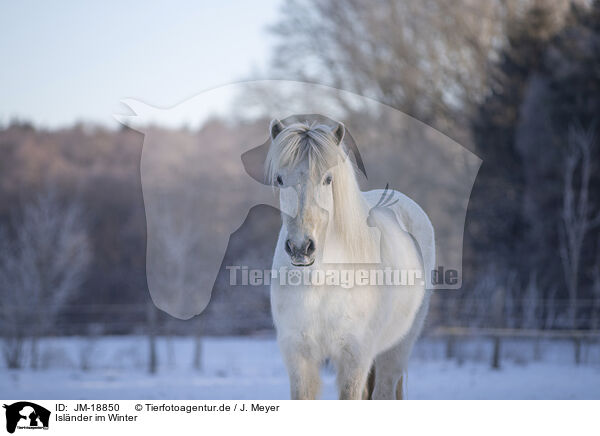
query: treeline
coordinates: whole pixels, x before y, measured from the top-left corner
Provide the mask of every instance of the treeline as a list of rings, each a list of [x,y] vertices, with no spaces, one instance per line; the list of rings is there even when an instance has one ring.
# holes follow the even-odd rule
[[[187,323],[167,316],[152,306],[146,281],[146,224],[140,173],[140,161],[144,136],[128,127],[117,130],[85,125],[50,131],[35,128],[27,123],[14,122],[0,131],[0,288],[2,295],[0,322],[6,337],[33,336],[34,329],[39,334],[110,334],[146,332],[150,323],[166,332],[195,334],[201,331],[211,334],[240,334],[271,328],[267,289],[258,287],[246,292],[228,289],[227,271],[223,271],[209,307],[197,321]],[[265,121],[232,127],[218,121],[210,121],[200,130],[170,131],[154,128],[154,136],[165,135],[181,144],[193,144],[201,141],[223,143],[222,138],[242,136],[250,129],[263,129],[266,135]],[[264,223],[254,223],[250,214],[245,231],[234,236],[230,242],[229,261],[234,262],[244,258],[255,244],[245,240],[252,237],[253,226],[264,228]],[[79,268],[78,281],[65,282],[63,273],[75,270],[74,260],[86,259]],[[57,289],[64,284],[67,288],[58,305]],[[272,212],[268,214],[274,226],[278,226],[278,216]],[[220,173],[223,169],[213,163],[212,170]],[[28,277],[38,277],[37,282],[30,282]],[[247,259],[244,265],[252,265],[253,259]],[[66,240],[60,247],[55,240]],[[67,227],[72,216],[76,222]],[[23,341],[17,341],[14,346],[21,346]],[[215,150],[215,160],[219,155],[219,150]]]
[[[390,2],[351,1],[340,9],[334,0],[318,1],[292,1],[274,31],[279,39],[272,71],[287,78],[319,81],[375,97],[431,125],[467,146],[484,160],[473,189],[466,220],[464,248],[464,284],[462,292],[437,293],[430,321],[437,324],[526,328],[600,328],[600,147],[598,143],[600,103],[600,1],[572,6],[566,2],[504,1],[476,2],[465,0],[451,6],[441,0]],[[30,252],[33,245],[20,233],[31,217],[74,216],[84,224],[88,256],[80,284],[73,286],[63,309],[44,321],[49,333],[85,333],[86,328],[105,333],[129,333],[145,328],[149,319],[145,264],[146,227],[139,169],[143,135],[129,129],[114,130],[84,125],[49,131],[16,122],[0,130],[0,222],[5,260]],[[197,322],[179,322],[161,314],[157,320],[174,332],[245,333],[271,328],[267,288],[256,287],[244,292],[231,291],[222,273],[210,304]],[[199,129],[163,133],[183,144],[266,131],[267,120],[236,126],[212,120]],[[249,220],[247,229],[230,240],[230,255],[250,266],[270,253],[257,254],[253,248],[261,237],[279,224],[277,214],[271,210],[268,223]],[[17,293],[13,296],[18,306],[30,311],[43,311],[42,300]],[[18,288],[6,284],[24,282],[8,272],[1,289],[4,296]],[[46,195],[52,195],[58,208],[44,207]],[[349,104],[347,119],[361,119]],[[75,235],[82,230],[75,226],[64,234]],[[215,171],[225,171],[216,164],[204,163]],[[68,259],[72,245],[66,244],[64,259]],[[15,271],[4,261],[0,270]],[[8,323],[6,303],[1,322]]]
[[[484,159],[470,199],[465,228],[463,292],[438,294],[441,323],[453,325],[543,328],[598,328],[600,315],[600,147],[598,143],[600,104],[600,2],[519,0],[482,2],[476,1],[409,0],[386,2],[352,1],[340,8],[336,1],[298,0],[288,2],[279,22],[272,29],[278,42],[270,70],[283,77],[319,82],[376,98],[440,130]],[[359,111],[354,119],[365,119]]]
[[[553,9],[544,3],[536,4],[507,26],[506,43],[487,78],[488,90],[471,121],[473,140],[483,163],[472,195],[468,217],[466,247],[472,293],[481,292],[481,299],[495,287],[503,288],[507,298],[513,301],[513,319],[506,321],[517,327],[527,324],[527,310],[537,312],[539,322],[528,327],[599,328],[600,290],[600,147],[598,143],[600,102],[600,3],[596,1],[589,7],[572,5],[558,27]],[[555,301],[561,302],[554,307],[549,306]]]

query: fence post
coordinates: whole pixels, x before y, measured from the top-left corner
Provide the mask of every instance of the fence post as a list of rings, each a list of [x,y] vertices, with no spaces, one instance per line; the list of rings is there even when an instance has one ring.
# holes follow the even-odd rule
[[[579,337],[575,337],[574,342],[575,362],[578,366],[581,362],[581,340]]]
[[[193,365],[194,369],[200,371],[203,369],[202,360],[203,354],[202,331],[202,323],[201,318],[198,317],[194,325],[194,344]]]
[[[147,304],[146,309],[147,327],[149,343],[148,370],[150,374],[155,374],[157,370],[157,360],[156,341],[157,319],[157,313],[153,303],[150,300]]]
[[[503,321],[505,297],[505,290],[503,286],[500,286],[496,291],[494,297],[492,309],[493,311],[493,325],[497,328],[503,327]],[[494,369],[499,369],[501,365],[501,338],[499,334],[492,334],[493,342],[493,348],[491,366]]]
[[[447,337],[446,342],[445,356],[447,360],[452,360],[455,356],[455,339],[454,335],[450,333]]]
[[[501,344],[500,336],[499,335],[495,335],[493,341],[494,339],[493,348],[492,361],[491,365],[493,369],[499,369],[500,367]]]
[[[457,298],[445,298],[445,310],[444,314],[446,325],[452,325],[452,320],[456,320],[457,302]],[[447,360],[455,359],[456,355],[456,336],[450,331],[446,338],[445,356]]]

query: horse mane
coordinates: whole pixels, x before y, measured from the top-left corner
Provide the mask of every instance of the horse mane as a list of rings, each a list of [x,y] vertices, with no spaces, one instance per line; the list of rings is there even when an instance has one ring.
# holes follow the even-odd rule
[[[298,122],[285,127],[274,140],[267,155],[265,170],[267,182],[271,184],[280,168],[294,167],[308,158],[310,176],[317,180],[327,171],[331,171],[333,178],[332,186],[334,207],[332,224],[346,253],[345,262],[356,263],[372,257],[377,248],[371,231],[367,223],[369,207],[360,190],[356,177],[357,170],[345,151],[343,142],[338,142],[330,126],[316,122]]]

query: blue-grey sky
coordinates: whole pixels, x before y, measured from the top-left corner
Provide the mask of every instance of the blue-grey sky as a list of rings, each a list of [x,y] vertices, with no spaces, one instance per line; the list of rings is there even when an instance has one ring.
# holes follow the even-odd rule
[[[281,0],[229,1],[191,1],[183,0],[159,2],[130,1],[120,2],[85,2],[77,1],[45,2],[27,1],[0,3],[0,122],[5,123],[16,116],[43,126],[54,127],[71,124],[76,121],[90,121],[114,126],[113,113],[127,112],[119,102],[123,98],[132,97],[156,106],[169,107],[210,88],[250,77],[253,71],[265,71],[270,55],[273,41],[266,28],[278,18]],[[215,102],[216,107],[226,102]]]

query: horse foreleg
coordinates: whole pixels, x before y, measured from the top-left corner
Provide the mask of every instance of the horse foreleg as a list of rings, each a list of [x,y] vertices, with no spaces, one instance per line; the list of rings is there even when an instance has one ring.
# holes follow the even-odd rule
[[[402,376],[400,376],[396,386],[396,400],[403,400],[404,398],[404,388],[403,381],[404,377]]]
[[[367,381],[365,386],[363,390],[362,397],[363,400],[369,400],[373,399],[373,394],[375,383],[375,367],[376,366],[372,365],[368,375]]]
[[[360,353],[358,347],[346,347],[342,357],[336,361],[337,375],[337,381],[339,392],[339,399],[353,399],[358,400],[363,398],[363,394],[372,364],[372,359],[366,358],[366,355]]]
[[[363,392],[367,381],[370,365],[369,364],[350,368],[344,367],[338,370],[338,377],[339,399],[346,400],[359,400],[363,398]]]
[[[372,399],[385,400],[404,399],[404,385],[403,387],[404,375],[406,370],[408,357],[412,343],[402,342],[389,350],[377,356],[375,360],[375,367],[376,371],[375,386]]]
[[[304,354],[294,351],[291,346],[288,353],[284,353],[284,358],[288,372],[290,383],[290,389],[291,399],[300,400],[316,399],[320,391],[320,384],[319,363],[314,359],[312,359]]]
[[[320,379],[319,368],[316,363],[306,362],[297,362],[297,364],[289,368],[290,388],[291,399],[298,400],[307,400],[316,399],[320,391]]]

